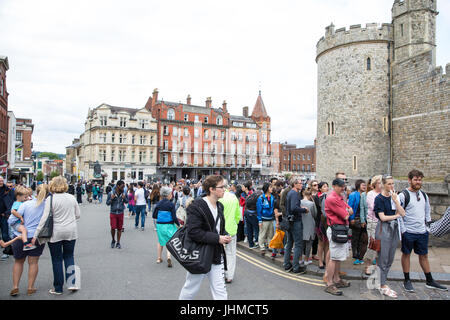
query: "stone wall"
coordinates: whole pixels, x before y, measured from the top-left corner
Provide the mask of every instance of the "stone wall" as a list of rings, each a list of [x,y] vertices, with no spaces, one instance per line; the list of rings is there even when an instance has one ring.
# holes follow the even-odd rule
[[[393,84],[392,88],[393,98],[392,138],[393,148],[393,158],[392,175],[397,176],[406,176],[409,171],[414,168],[423,171],[426,177],[445,177],[450,171],[450,157],[449,120],[450,83],[448,76],[450,66],[447,64],[447,74],[443,74],[442,68],[434,68],[433,59],[433,51],[428,51],[393,66]]]

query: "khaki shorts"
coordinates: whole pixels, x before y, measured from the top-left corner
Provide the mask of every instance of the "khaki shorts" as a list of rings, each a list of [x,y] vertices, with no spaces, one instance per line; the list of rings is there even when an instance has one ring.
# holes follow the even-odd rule
[[[345,261],[347,258],[349,254],[348,242],[343,244],[332,241],[332,231],[330,227],[327,230],[327,236],[329,241],[330,259],[336,261]]]

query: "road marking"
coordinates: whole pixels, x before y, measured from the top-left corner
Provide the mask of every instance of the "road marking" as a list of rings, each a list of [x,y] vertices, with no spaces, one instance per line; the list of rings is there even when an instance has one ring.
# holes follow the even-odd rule
[[[258,267],[259,268],[280,276],[285,278],[312,285],[321,287],[325,287],[325,284],[320,280],[311,279],[299,276],[289,275],[287,273],[268,265],[251,257],[244,254],[240,251],[237,251],[237,256],[246,261]]]

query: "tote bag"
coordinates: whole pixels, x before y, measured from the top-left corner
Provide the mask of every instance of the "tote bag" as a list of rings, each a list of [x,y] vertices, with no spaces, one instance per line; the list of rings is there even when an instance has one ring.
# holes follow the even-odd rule
[[[177,230],[172,237],[166,244],[167,249],[184,268],[189,272],[193,274],[205,274],[210,271],[215,249],[214,245],[204,243],[200,243],[193,241],[189,238],[186,226],[185,225]],[[215,222],[216,227],[219,219],[218,220],[218,217]],[[207,217],[201,209],[203,216]],[[214,232],[212,228],[210,231]]]
[[[38,239],[42,240],[48,240],[52,237],[53,231],[53,214],[52,203],[53,195],[50,195],[50,209],[48,217],[45,223],[38,236]]]

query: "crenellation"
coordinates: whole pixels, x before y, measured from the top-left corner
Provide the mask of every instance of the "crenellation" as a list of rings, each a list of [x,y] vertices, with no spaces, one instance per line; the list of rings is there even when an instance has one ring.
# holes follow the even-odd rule
[[[448,79],[450,75],[450,63],[447,63],[446,66],[446,74],[445,74]]]
[[[326,30],[325,36],[320,39],[317,44],[316,59],[324,52],[334,48],[349,44],[369,42],[373,41],[376,42],[386,42],[393,41],[393,31],[392,24],[384,23],[380,26],[376,23],[368,23],[365,28],[361,28],[361,24],[355,25],[351,25],[349,31],[345,27],[335,30],[333,24],[327,27]]]

